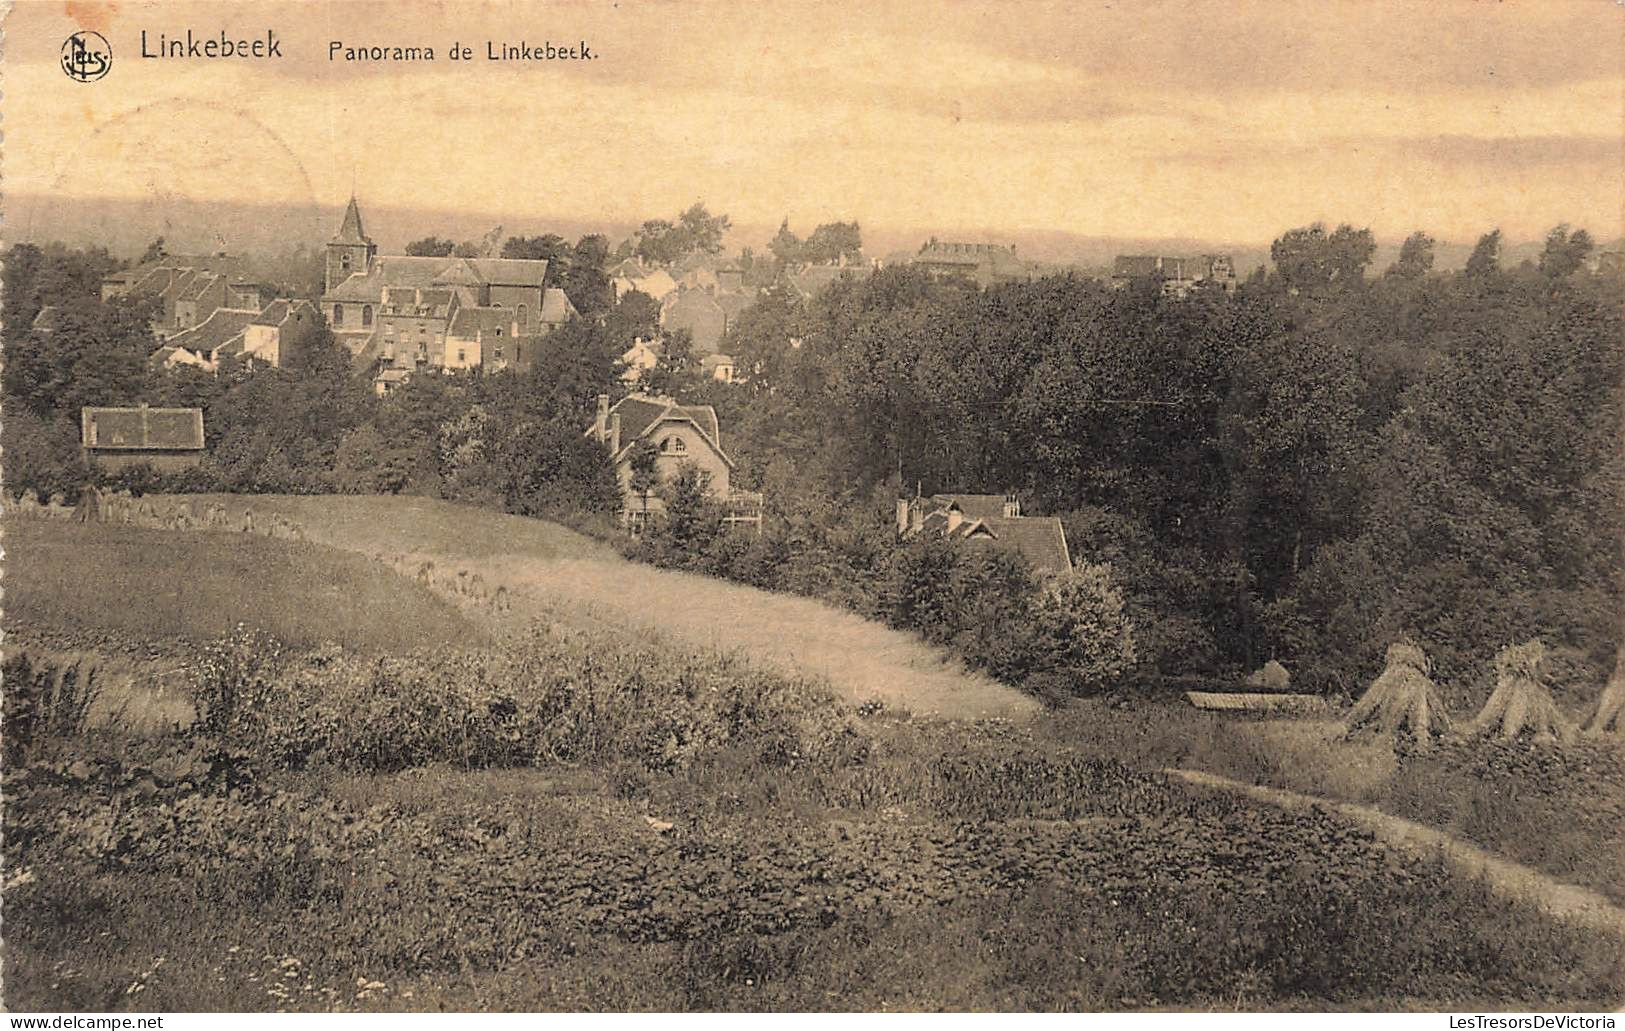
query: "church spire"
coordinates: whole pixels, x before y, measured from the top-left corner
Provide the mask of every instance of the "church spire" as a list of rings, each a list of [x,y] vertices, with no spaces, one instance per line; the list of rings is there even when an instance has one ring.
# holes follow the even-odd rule
[[[352,194],[348,203],[340,230],[333,243],[364,245],[370,246],[373,242],[365,236],[356,197]]]

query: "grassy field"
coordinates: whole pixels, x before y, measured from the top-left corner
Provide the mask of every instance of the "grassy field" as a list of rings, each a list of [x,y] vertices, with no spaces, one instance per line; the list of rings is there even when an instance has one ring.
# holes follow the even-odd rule
[[[177,532],[116,525],[91,525],[36,519],[12,519],[6,523],[5,629],[27,645],[33,632],[46,629],[94,641],[100,634],[128,640],[205,641],[224,635],[238,622],[257,627],[298,648],[333,641],[352,650],[383,652],[470,643],[484,638],[483,630],[446,601],[360,556],[320,544],[225,532]]]
[[[312,540],[368,555],[407,556],[411,566],[427,559],[442,571],[478,573],[489,587],[506,586],[518,606],[533,615],[585,627],[634,627],[657,632],[685,645],[736,651],[756,662],[789,672],[826,677],[839,695],[856,702],[875,700],[925,716],[1025,718],[1037,711],[1037,702],[1017,690],[967,670],[943,650],[828,604],[628,562],[602,543],[553,524],[430,499],[368,497],[212,496],[208,500],[233,512],[277,513],[299,524]]]
[[[1534,900],[1507,897],[1430,857],[1402,854],[1326,811],[1287,810],[1185,786],[1160,771],[1182,766],[1393,808],[1578,884],[1617,879],[1619,770],[1599,753],[1561,768],[1498,752],[1415,760],[1334,740],[1327,721],[1237,722],[1169,703],[1085,701],[1034,720],[942,720],[918,712],[1024,714],[914,640],[809,602],[625,563],[599,544],[557,527],[415,499],[253,498],[233,502],[298,520],[316,542],[26,522],[8,526],[7,632],[115,641],[173,636],[180,651],[242,620],[294,644],[287,666],[241,677],[229,734],[110,716],[27,743],[6,762],[6,1006],[26,1010],[797,1009],[1614,1009],[1625,996],[1625,939],[1549,918]],[[459,609],[368,556],[409,555],[510,587],[516,611],[484,639]],[[342,639],[347,653],[299,650]],[[91,595],[81,584],[106,583],[123,594]]]

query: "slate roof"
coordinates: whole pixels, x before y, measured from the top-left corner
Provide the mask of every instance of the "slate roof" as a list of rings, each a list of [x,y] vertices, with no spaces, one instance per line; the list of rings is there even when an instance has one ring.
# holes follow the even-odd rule
[[[421,309],[444,317],[445,309],[456,295],[452,289],[430,289],[408,286],[384,287],[383,296],[383,305],[398,309],[397,314],[415,314]]]
[[[377,257],[370,272],[353,274],[324,296],[324,300],[380,303],[386,289],[410,288],[427,290],[436,287],[477,286],[491,284],[539,287],[544,282],[548,263],[542,260],[496,259],[467,259],[452,257],[390,256]]]
[[[483,281],[491,284],[539,287],[544,284],[548,261],[539,259],[517,259],[484,258],[468,260]]]
[[[933,496],[933,500],[944,507],[955,504],[965,516],[971,519],[1003,518],[1004,512],[1005,496],[1001,494],[938,494]]]
[[[975,521],[990,533],[993,540],[1018,552],[1038,571],[1057,573],[1070,571],[1072,566],[1061,520],[1056,517],[1023,517],[1010,518],[998,517],[980,518]]]
[[[208,274],[199,274],[193,278],[189,284],[177,296],[176,300],[195,300],[221,280],[219,276]]]
[[[1036,571],[1054,573],[1071,571],[1072,565],[1062,523],[1057,517],[1003,516],[1004,496],[991,494],[938,494],[923,503],[931,510],[922,517],[919,531],[967,541],[982,541],[1018,552]],[[957,508],[963,517],[953,529],[949,530],[950,508]]]
[[[481,331],[494,335],[499,328],[506,334],[514,319],[511,313],[502,308],[494,307],[465,306],[458,310],[447,331],[447,336],[463,339],[474,339]]]
[[[372,245],[372,241],[365,235],[356,198],[352,195],[348,203],[339,233],[331,242],[337,244]]]
[[[287,299],[278,299],[259,312],[249,323],[255,325],[276,326],[286,319],[290,312],[291,304]]]
[[[240,337],[247,326],[256,320],[260,313],[249,309],[217,309],[203,322],[166,339],[166,344],[202,353],[209,353],[223,347],[235,337]]]
[[[381,346],[379,337],[375,332],[367,340],[360,350],[353,355],[351,361],[351,368],[353,372],[358,374],[369,370],[377,363],[381,356]]]
[[[721,447],[718,418],[712,406],[681,405],[671,399],[632,394],[623,399],[610,409],[610,414],[620,414],[621,452],[614,456],[617,460],[628,452],[635,442],[648,434],[661,423],[675,420],[693,422],[723,460],[732,469],[733,463]]]
[[[564,291],[559,288],[549,288],[544,292],[543,303],[538,317],[543,323],[554,324],[562,324],[578,312]]]
[[[103,284],[122,284],[134,292],[156,292],[168,288],[179,275],[186,272],[228,276],[238,276],[247,263],[240,256],[218,255],[178,255],[167,256],[127,269],[114,272],[102,278]]]
[[[805,297],[810,299],[832,285],[851,269],[847,266],[829,265],[811,265],[788,275],[788,280],[793,287]]]
[[[84,407],[81,414],[82,446],[101,450],[200,450],[204,448],[202,408],[156,408],[144,407]]]

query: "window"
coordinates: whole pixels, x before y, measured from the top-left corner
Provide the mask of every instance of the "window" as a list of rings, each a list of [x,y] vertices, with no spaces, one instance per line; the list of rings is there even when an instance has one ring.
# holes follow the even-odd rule
[[[347,252],[345,252],[341,255],[340,264],[342,271],[350,271],[352,264],[351,255]]]
[[[461,365],[466,363],[466,355],[465,350],[460,348],[456,353],[457,363]]]
[[[519,332],[523,333],[528,331],[528,305],[521,303],[517,306],[516,313],[516,318]]]
[[[678,455],[686,454],[686,443],[682,438],[675,436],[669,436],[662,440],[659,451],[663,454]]]
[[[342,305],[335,304],[333,308],[333,324],[335,327],[343,325],[343,309]]]
[[[493,350],[493,360],[500,362],[503,357],[503,353],[502,348],[498,347]]]
[[[373,307],[370,305],[364,305],[362,309],[362,327],[370,327],[373,322]]]
[[[495,328],[495,335],[499,337],[504,336],[504,331],[502,327],[499,326]]]

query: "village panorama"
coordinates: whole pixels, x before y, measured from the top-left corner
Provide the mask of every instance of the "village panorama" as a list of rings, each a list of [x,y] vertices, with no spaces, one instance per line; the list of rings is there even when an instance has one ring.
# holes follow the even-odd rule
[[[3,1007],[62,1021],[232,1013],[322,1014],[797,1011],[1145,1011],[1190,1025],[1210,1012],[1440,1012],[1452,1027],[1613,1029],[1625,997],[1625,239],[1593,188],[1617,162],[1618,74],[1578,31],[1525,32],[1561,5],[1358,5],[1239,5],[1219,18],[1177,7],[862,4],[862,39],[820,5],[557,5],[391,4],[393,31],[453,47],[363,46],[386,7],[249,2],[213,8],[223,30],[152,29],[155,48],[241,41],[270,60],[147,59],[128,10],[20,4],[7,27],[7,159],[0,332],[0,524],[4,547],[0,841]]]

